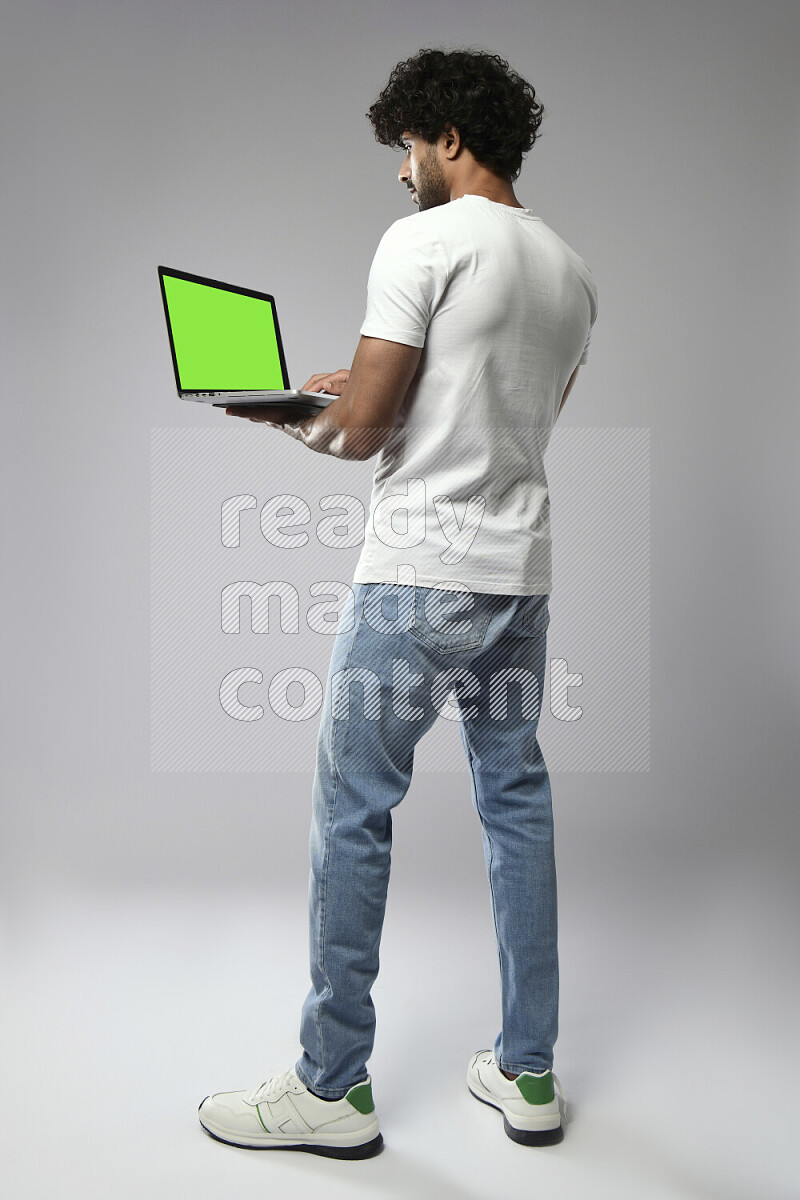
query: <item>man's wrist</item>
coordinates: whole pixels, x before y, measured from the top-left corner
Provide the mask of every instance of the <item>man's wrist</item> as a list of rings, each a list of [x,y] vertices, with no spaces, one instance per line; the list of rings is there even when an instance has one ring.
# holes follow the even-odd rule
[[[331,404],[292,429],[292,435],[303,441],[311,450],[343,459],[351,457],[347,452],[347,440],[345,426],[340,423],[338,418],[346,414],[346,405],[341,396]]]

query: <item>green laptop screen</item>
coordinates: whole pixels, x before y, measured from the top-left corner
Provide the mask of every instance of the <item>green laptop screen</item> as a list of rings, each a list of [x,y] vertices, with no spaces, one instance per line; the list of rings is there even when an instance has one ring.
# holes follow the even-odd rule
[[[181,389],[189,391],[244,390],[283,390],[284,386],[272,307],[268,301],[163,274],[163,279],[173,343]]]

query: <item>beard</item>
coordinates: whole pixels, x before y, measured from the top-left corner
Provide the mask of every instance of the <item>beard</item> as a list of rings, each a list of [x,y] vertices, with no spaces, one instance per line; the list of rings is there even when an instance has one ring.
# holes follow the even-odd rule
[[[435,207],[449,202],[450,196],[450,190],[436,155],[434,147],[426,155],[423,160],[416,184],[417,202],[420,211]]]

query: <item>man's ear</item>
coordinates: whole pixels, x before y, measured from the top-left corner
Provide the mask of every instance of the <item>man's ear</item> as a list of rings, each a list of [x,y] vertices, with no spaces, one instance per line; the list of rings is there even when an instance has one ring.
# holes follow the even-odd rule
[[[460,133],[451,122],[446,123],[443,135],[444,139],[444,150],[448,157],[456,157],[461,149],[461,144]]]

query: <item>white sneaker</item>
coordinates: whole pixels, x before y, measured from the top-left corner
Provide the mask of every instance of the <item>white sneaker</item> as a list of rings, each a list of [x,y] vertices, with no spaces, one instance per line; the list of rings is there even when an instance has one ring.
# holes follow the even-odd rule
[[[294,1149],[340,1159],[358,1159],[372,1157],[381,1151],[383,1142],[373,1100],[371,1075],[365,1081],[350,1088],[341,1100],[325,1101],[311,1093],[292,1068],[270,1078],[254,1090],[217,1093],[206,1097],[198,1108],[200,1124],[213,1138],[237,1147],[253,1149]]]
[[[551,1145],[563,1141],[561,1100],[564,1108],[563,1121],[567,1121],[567,1101],[557,1076],[550,1070],[539,1073],[524,1071],[514,1080],[507,1079],[496,1062],[493,1050],[485,1050],[474,1055],[469,1062],[467,1077],[468,1088],[475,1098],[500,1110],[503,1114],[505,1132],[513,1141],[526,1145]],[[559,1096],[555,1092],[554,1083],[558,1085]]]

